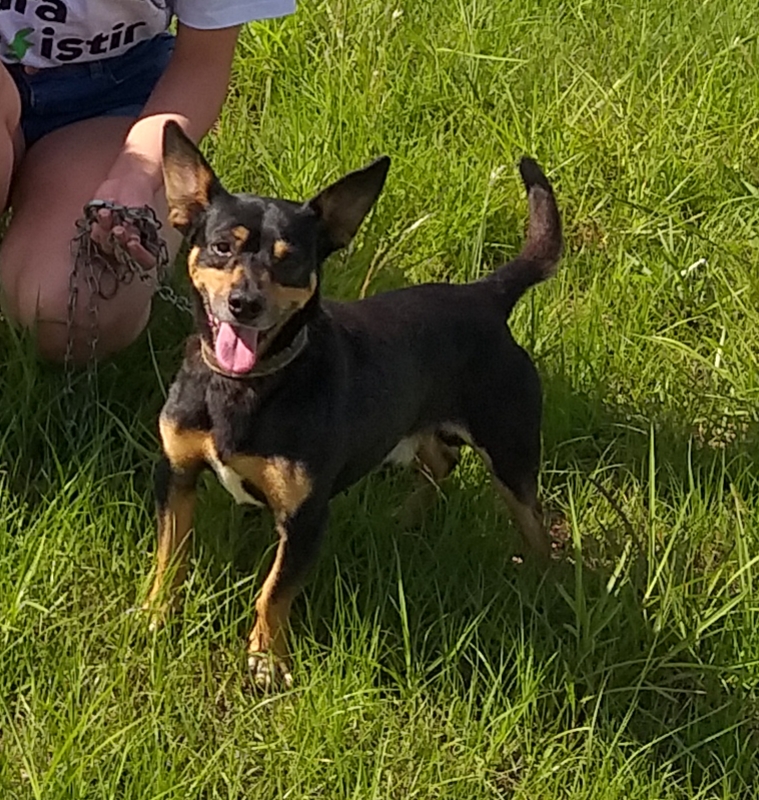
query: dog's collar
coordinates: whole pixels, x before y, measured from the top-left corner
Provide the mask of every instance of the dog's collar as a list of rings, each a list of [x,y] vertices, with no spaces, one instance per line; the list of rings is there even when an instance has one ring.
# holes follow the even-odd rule
[[[241,374],[231,373],[221,368],[217,362],[205,339],[201,338],[201,356],[205,364],[213,371],[225,377],[238,380],[246,380],[270,375],[279,371],[291,363],[304,349],[308,342],[308,331],[304,325],[298,332],[289,346],[270,358],[265,358],[248,372]]]

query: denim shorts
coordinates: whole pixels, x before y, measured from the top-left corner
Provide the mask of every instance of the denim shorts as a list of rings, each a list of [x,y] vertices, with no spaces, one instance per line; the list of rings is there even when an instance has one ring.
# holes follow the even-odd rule
[[[75,122],[101,116],[121,116],[138,117],[155,85],[167,66],[173,50],[174,38],[170,33],[163,33],[153,38],[139,43],[121,55],[101,60],[52,67],[28,74],[21,65],[6,65],[18,88],[22,106],[21,125],[27,147],[54,130]]]

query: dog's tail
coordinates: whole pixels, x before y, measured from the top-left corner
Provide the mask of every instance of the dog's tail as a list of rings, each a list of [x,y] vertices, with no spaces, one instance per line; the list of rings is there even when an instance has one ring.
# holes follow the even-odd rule
[[[560,215],[551,185],[537,162],[528,157],[523,157],[518,165],[527,192],[530,212],[527,238],[519,255],[484,279],[497,293],[499,305],[507,318],[521,296],[532,286],[547,279],[554,274],[562,252],[563,244]]]

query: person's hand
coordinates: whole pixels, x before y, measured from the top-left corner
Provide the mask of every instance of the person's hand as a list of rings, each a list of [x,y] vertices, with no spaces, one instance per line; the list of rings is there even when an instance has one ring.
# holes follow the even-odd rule
[[[141,244],[139,232],[135,226],[121,221],[113,212],[107,209],[100,209],[97,214],[97,222],[91,227],[91,237],[100,247],[105,254],[112,254],[114,250],[114,242],[118,242],[142,268],[150,269],[156,266],[156,258]],[[154,192],[151,181],[137,172],[127,178],[115,179],[107,179],[97,190],[92,199],[112,202],[120,205],[132,207],[152,206],[154,199]]]

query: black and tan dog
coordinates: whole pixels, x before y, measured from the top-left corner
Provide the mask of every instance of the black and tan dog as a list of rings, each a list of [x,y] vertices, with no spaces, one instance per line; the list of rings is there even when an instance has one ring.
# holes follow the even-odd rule
[[[350,173],[305,203],[227,193],[193,143],[171,122],[164,131],[164,172],[171,222],[190,240],[189,273],[197,301],[197,334],[193,336],[159,421],[164,456],[156,479],[159,526],[157,572],[147,605],[158,624],[184,575],[198,475],[211,467],[237,501],[266,504],[273,514],[280,539],[276,556],[256,604],[257,618],[249,638],[249,661],[256,683],[268,687],[277,676],[289,684],[285,635],[291,603],[316,556],[327,522],[329,500],[384,461],[416,458],[439,480],[455,466],[458,444],[471,444],[486,461],[530,548],[544,558],[551,553],[536,492],[540,450],[541,390],[538,375],[527,353],[513,340],[505,321],[525,290],[553,274],[562,249],[560,219],[550,184],[534,161],[524,158],[519,167],[529,195],[530,219],[526,243],[518,257],[481,281],[463,285],[427,284],[382,294],[358,302],[340,303],[323,300],[319,292],[321,263],[332,252],[347,245],[381,192],[390,162],[382,157],[362,170]]]

